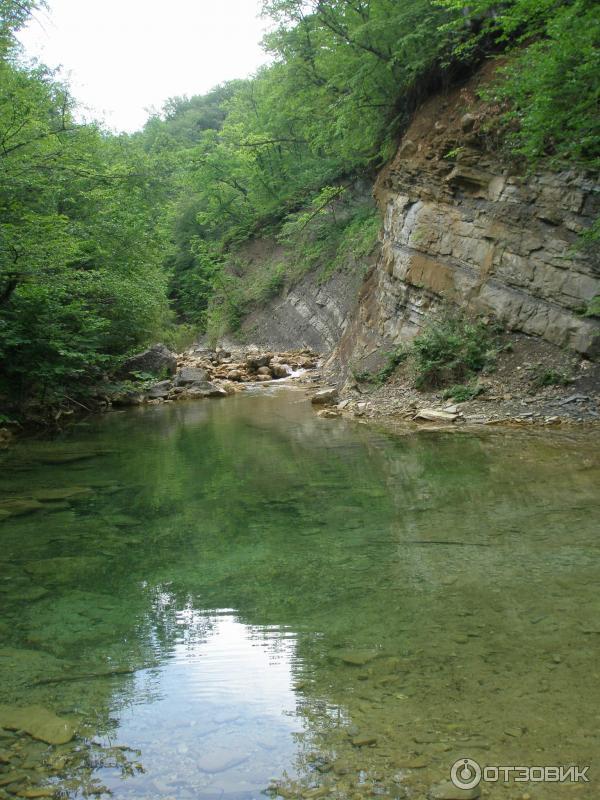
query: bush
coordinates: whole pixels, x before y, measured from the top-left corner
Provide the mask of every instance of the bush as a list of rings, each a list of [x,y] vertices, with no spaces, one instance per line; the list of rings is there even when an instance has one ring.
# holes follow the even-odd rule
[[[564,373],[552,368],[546,368],[538,367],[534,374],[532,384],[534,388],[538,389],[551,386],[565,386],[571,383],[572,379]]]
[[[488,327],[481,321],[471,319],[463,313],[446,312],[437,319],[430,322],[414,340],[412,347],[417,375],[415,385],[419,388],[435,388],[454,383],[463,383],[475,373],[479,372],[492,363],[496,354],[496,350]]]
[[[386,354],[386,363],[379,371],[375,372],[364,371],[360,372],[354,372],[354,377],[358,382],[371,383],[380,386],[386,383],[399,365],[405,362],[410,353],[409,349],[404,347],[400,347]]]
[[[484,387],[479,384],[468,383],[470,384],[461,384],[455,385],[445,390],[442,396],[446,399],[451,399],[457,402],[465,402],[474,399],[484,392]]]

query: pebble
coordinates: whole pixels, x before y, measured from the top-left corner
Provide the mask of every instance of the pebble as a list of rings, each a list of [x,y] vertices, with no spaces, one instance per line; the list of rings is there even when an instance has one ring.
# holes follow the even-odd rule
[[[432,800],[475,800],[480,797],[481,792],[479,785],[470,789],[460,789],[451,782],[445,782],[432,787],[429,796]]]
[[[352,744],[356,747],[373,746],[377,744],[377,736],[372,735],[368,734],[362,734],[352,738]]]

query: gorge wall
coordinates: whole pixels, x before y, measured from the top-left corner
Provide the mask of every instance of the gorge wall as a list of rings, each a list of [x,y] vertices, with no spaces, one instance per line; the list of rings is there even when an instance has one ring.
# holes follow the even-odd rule
[[[309,276],[273,304],[262,321],[262,339],[280,339],[283,346],[302,343],[326,351],[337,345],[330,361],[346,372],[350,367],[369,370],[380,364],[386,351],[414,336],[441,302],[450,301],[477,313],[492,315],[510,329],[538,336],[557,346],[570,348],[593,359],[600,354],[600,319],[582,316],[592,297],[600,293],[600,266],[597,255],[580,247],[578,235],[600,214],[600,192],[593,177],[569,172],[519,174],[505,162],[489,133],[489,106],[477,99],[477,88],[489,78],[490,69],[483,70],[464,87],[430,99],[416,114],[392,162],[380,174],[373,193],[382,213],[381,248],[365,279],[358,273],[335,276],[320,287]]]

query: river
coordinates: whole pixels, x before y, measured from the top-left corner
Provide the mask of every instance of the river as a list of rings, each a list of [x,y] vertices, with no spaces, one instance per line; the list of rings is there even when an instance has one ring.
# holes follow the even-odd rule
[[[264,388],[225,399],[149,407],[83,421],[55,439],[23,441],[1,455],[0,550],[0,725],[17,707],[33,717],[47,712],[71,720],[76,736],[55,746],[18,731],[0,730],[0,796],[41,797],[60,789],[63,797],[108,796],[125,799],[260,798],[263,790],[286,797],[425,798],[433,786],[449,779],[452,763],[465,756],[485,765],[591,765],[589,785],[485,783],[484,795],[493,798],[597,798],[600,715],[600,454],[598,437],[574,431],[391,431],[354,421],[318,419],[300,390]]]

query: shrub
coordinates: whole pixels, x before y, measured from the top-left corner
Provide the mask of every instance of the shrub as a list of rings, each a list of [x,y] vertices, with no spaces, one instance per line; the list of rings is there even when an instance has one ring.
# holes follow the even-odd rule
[[[490,331],[482,321],[471,319],[465,314],[460,312],[446,312],[431,321],[414,340],[412,346],[417,374],[415,384],[419,388],[434,388],[453,383],[461,383],[493,362],[496,352]]]
[[[400,347],[386,354],[386,363],[379,371],[375,372],[364,371],[360,372],[353,372],[354,377],[358,382],[371,383],[378,386],[384,385],[400,364],[406,361],[410,353],[409,349],[404,347]]]
[[[534,373],[532,384],[537,389],[550,386],[565,386],[571,383],[572,379],[568,375],[553,368],[548,368],[538,367]]]
[[[446,399],[451,399],[457,402],[465,402],[474,399],[484,392],[484,388],[483,385],[470,383],[468,384],[460,384],[452,386],[444,391],[442,396]]]

